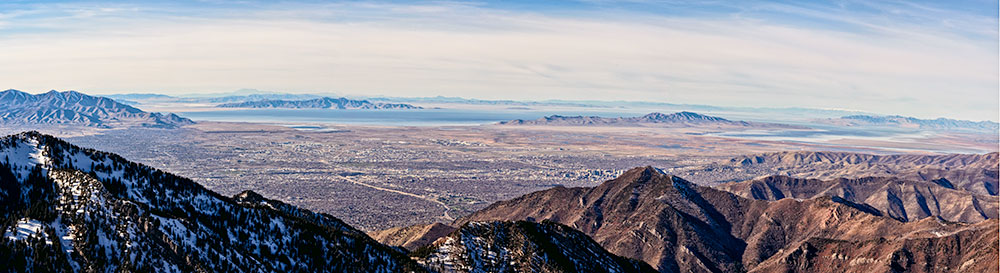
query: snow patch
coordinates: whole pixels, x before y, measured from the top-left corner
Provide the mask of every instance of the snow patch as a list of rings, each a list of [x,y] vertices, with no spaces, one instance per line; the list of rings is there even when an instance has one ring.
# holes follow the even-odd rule
[[[50,225],[55,231],[56,235],[59,241],[61,249],[68,255],[74,251],[73,242],[75,238],[72,232],[72,228],[67,226],[62,223],[62,216],[60,215]],[[74,271],[79,272],[80,268],[74,259],[69,259],[69,262]]]
[[[26,179],[29,174],[31,169],[41,163],[45,168],[51,161],[44,153],[44,147],[39,147],[39,142],[35,139],[17,140],[12,147],[6,149],[0,150],[0,158],[6,158],[9,162],[13,171],[18,174],[21,180]],[[16,164],[21,162],[23,165]]]
[[[23,240],[29,237],[41,232],[42,223],[38,220],[27,218],[21,218],[17,223],[12,230],[5,232],[4,236],[11,240]]]

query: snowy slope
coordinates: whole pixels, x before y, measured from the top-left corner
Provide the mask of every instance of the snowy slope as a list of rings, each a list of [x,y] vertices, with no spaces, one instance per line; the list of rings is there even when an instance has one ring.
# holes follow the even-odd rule
[[[422,268],[399,250],[379,244],[359,231],[328,215],[314,213],[260,197],[250,200],[245,197],[236,200],[216,194],[189,180],[126,160],[116,155],[77,147],[50,136],[30,132],[0,138],[0,229],[4,234],[0,239],[0,264],[16,272],[75,271],[117,272],[124,271],[193,272],[424,272]]]

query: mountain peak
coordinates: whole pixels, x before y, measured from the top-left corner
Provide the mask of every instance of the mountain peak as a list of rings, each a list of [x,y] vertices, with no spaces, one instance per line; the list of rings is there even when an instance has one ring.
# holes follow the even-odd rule
[[[28,101],[35,100],[34,95],[21,91],[13,89],[10,89],[0,92],[0,105],[15,105],[28,102]]]
[[[652,112],[641,117],[645,118],[656,119],[660,119],[668,117],[668,116],[669,115],[658,112]]]
[[[7,136],[12,139],[24,141],[39,141],[47,139],[55,139],[55,137],[41,133],[39,131],[32,130],[28,131],[24,131],[13,135]]]
[[[263,196],[251,190],[246,190],[244,191],[239,193],[235,195],[234,195],[233,199],[238,202],[243,202],[252,203],[259,202],[265,199]]]
[[[167,115],[146,112],[131,106],[106,98],[87,95],[76,91],[67,91],[61,92],[54,90],[42,94],[34,95],[14,90],[8,90],[0,94],[0,105],[5,106],[6,111],[0,118],[0,123],[13,124],[75,124],[99,127],[128,126],[136,126],[170,128],[194,123],[191,120],[174,115]]]
[[[657,168],[650,166],[643,167],[638,167],[630,169],[624,172],[619,178],[627,178],[624,180],[648,181],[668,175],[663,172],[663,171]]]

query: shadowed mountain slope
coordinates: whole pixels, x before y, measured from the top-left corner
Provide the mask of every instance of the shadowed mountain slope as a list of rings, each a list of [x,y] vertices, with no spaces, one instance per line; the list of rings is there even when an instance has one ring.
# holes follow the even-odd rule
[[[549,220],[573,227],[588,235],[614,254],[646,261],[662,272],[743,272],[756,269],[760,265],[770,264],[772,259],[781,259],[788,251],[792,251],[817,238],[853,242],[882,239],[893,241],[903,240],[910,234],[933,231],[943,234],[966,228],[967,224],[932,221],[903,222],[881,215],[877,210],[839,198],[824,197],[805,200],[784,199],[773,202],[743,198],[728,192],[697,186],[681,178],[665,174],[651,167],[631,169],[621,176],[593,188],[555,188],[533,193],[511,200],[499,202],[469,216],[456,220],[456,226],[472,221],[521,220]],[[976,259],[997,261],[993,256],[977,256]],[[967,246],[955,244],[954,251],[965,251]]]
[[[880,272],[998,272],[997,257],[1000,225],[997,219],[991,219],[976,224],[970,225],[945,233],[934,231],[917,233],[913,235],[891,240],[882,238],[860,241],[852,241],[816,238],[810,239],[797,248],[783,253],[754,269],[753,272],[855,272],[859,273]]]
[[[831,180],[801,179],[784,176],[772,176],[751,181],[724,184],[716,187],[734,193],[743,197],[762,200],[777,200],[785,198],[808,199],[823,196],[836,196],[851,202],[869,205],[886,215],[902,221],[911,221],[936,216],[948,221],[974,223],[987,219],[997,218],[1000,213],[1000,201],[996,196],[972,194],[966,191],[953,189],[953,185],[946,179],[935,180],[930,182],[914,181],[885,177],[870,177],[855,179],[837,179]]]

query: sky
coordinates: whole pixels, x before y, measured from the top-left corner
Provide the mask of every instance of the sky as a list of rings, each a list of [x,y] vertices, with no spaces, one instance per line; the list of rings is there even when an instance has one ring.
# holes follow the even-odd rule
[[[450,96],[484,99],[542,100],[622,100],[734,106],[842,109],[920,117],[997,121],[1000,117],[1000,42],[997,1],[626,1],[604,0],[574,1],[266,1],[162,1],[0,1],[0,88],[38,93],[50,90],[75,90],[95,94],[130,93],[186,94],[227,92],[247,88],[280,92],[403,97]]]

